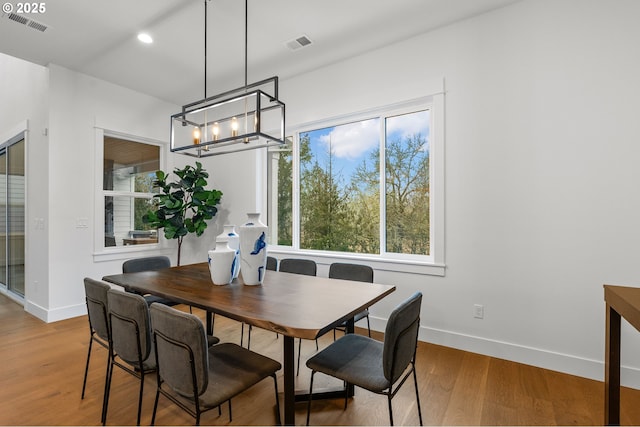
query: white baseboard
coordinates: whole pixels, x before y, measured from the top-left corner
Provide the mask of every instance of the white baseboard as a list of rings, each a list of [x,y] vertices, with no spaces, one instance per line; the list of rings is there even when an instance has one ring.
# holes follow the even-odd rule
[[[54,322],[80,316],[87,314],[86,305],[82,304],[64,307],[48,310],[30,301],[25,301],[25,310],[29,313],[48,323]]]
[[[559,353],[496,340],[421,326],[419,333],[419,340],[430,343],[516,362],[582,377],[599,381],[604,381],[604,362],[600,360],[594,360],[572,355]],[[640,390],[640,369],[633,367],[621,366],[621,385]],[[377,318],[370,316],[371,326],[373,330],[384,331],[387,319]]]

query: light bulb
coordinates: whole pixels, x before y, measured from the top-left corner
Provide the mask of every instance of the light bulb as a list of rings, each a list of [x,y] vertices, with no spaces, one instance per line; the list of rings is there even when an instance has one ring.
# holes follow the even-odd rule
[[[236,137],[238,133],[238,122],[236,117],[233,117],[231,121],[231,135],[232,137]]]
[[[219,132],[219,126],[218,122],[215,122],[212,127],[213,140],[216,141],[218,140]]]
[[[193,131],[193,141],[194,145],[198,145],[200,143],[200,139],[201,135],[199,127],[195,127]]]

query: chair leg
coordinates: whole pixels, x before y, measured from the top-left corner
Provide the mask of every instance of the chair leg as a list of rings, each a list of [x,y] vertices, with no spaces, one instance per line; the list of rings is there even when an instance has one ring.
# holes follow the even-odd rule
[[[274,373],[272,376],[274,380],[275,391],[276,405],[276,422],[278,425],[282,425],[279,402],[279,395],[278,390],[277,377]]]
[[[419,421],[421,426],[423,425],[423,421],[422,418],[420,401],[419,394],[417,379],[417,374],[415,369],[415,365],[414,363],[413,370],[414,382],[416,393],[416,398],[419,417]]]
[[[342,409],[346,411],[348,402],[348,391],[347,382],[345,381],[344,380],[343,384],[345,392],[344,408]]]
[[[233,421],[232,420],[232,410],[231,399],[228,400],[229,417],[229,422]]]
[[[369,316],[368,315],[366,317],[367,321],[368,335],[370,339],[371,337],[371,332]]]
[[[312,371],[311,375],[308,401],[307,410],[307,414],[306,425],[308,426],[310,422],[310,418],[311,402],[312,398],[313,382],[316,371]]]
[[[102,418],[102,426],[106,425],[106,421],[108,409],[108,404],[110,392],[111,380],[113,372],[113,362],[110,354],[109,361],[107,367],[107,371],[105,381],[105,386],[103,399]]]
[[[144,384],[144,372],[143,368],[141,368],[140,373],[140,386],[138,403],[137,424],[135,425],[139,426],[140,425],[141,413],[143,394]]]
[[[85,370],[83,384],[82,390],[81,399],[84,399],[86,385],[87,377],[88,373],[89,363],[92,347],[93,342],[93,338],[91,336],[89,343],[88,351]]]
[[[159,385],[157,388],[152,415],[152,417],[150,425],[153,426],[155,425],[155,420],[157,409],[159,399],[160,391]]]
[[[388,398],[388,408],[389,410],[390,424],[388,425],[392,426],[394,425],[393,420],[392,404],[392,400],[391,391],[389,391]]]
[[[298,356],[297,365],[297,371],[296,376],[300,375],[299,374],[300,369],[301,353],[301,344],[302,340],[300,337],[299,342]]]

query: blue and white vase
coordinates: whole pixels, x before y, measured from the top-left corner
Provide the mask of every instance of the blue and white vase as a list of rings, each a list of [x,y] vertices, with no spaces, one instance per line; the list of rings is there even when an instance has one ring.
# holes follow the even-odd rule
[[[223,225],[223,232],[216,237],[216,242],[226,242],[232,250],[236,251],[236,255],[234,259],[233,270],[233,279],[236,279],[238,277],[240,269],[240,246],[239,235],[235,231],[235,225]]]
[[[208,261],[211,278],[214,285],[226,285],[232,282],[233,276],[233,267],[236,251],[230,248],[226,242],[217,242],[215,250],[208,250]]]
[[[260,213],[249,213],[247,222],[239,227],[241,267],[241,273],[243,281],[245,285],[261,285],[263,281],[266,270],[267,248],[266,240],[268,227],[260,222]]]

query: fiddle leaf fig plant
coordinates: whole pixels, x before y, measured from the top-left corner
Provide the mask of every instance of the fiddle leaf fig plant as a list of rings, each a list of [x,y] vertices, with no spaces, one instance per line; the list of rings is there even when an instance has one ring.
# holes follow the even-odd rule
[[[160,170],[156,171],[156,178],[153,182],[153,186],[161,189],[160,193],[153,195],[154,204],[157,209],[148,211],[142,218],[143,222],[158,229],[163,228],[165,239],[178,239],[177,265],[180,265],[183,238],[190,233],[194,233],[198,236],[202,235],[207,227],[207,220],[211,219],[216,215],[222,192],[218,190],[206,190],[209,175],[198,161],[195,167],[188,165],[181,169],[177,168],[172,172],[180,179],[168,183],[168,174]]]

